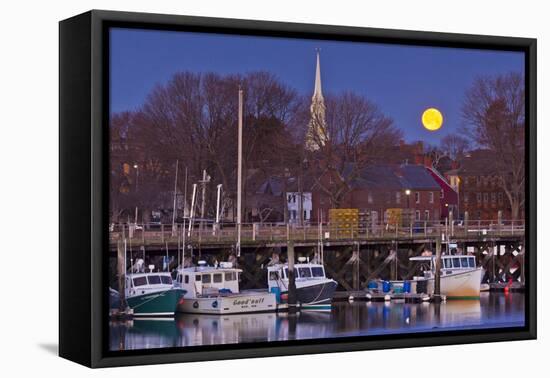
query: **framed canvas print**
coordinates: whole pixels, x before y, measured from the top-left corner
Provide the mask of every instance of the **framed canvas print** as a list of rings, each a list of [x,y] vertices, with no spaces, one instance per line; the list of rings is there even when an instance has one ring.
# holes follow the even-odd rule
[[[535,189],[536,41],[531,39],[100,11],[92,11],[60,22],[60,355],[90,367],[144,364],[527,339],[536,338],[536,193]]]

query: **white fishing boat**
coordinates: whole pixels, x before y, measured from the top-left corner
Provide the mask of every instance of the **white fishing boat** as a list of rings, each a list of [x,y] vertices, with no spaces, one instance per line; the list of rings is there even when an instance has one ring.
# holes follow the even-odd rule
[[[483,268],[477,267],[475,256],[465,255],[443,255],[441,258],[441,277],[440,282],[441,294],[450,299],[479,299],[481,287],[481,283]],[[421,262],[423,276],[415,276],[411,286],[411,291],[416,293],[425,292],[433,295],[435,283],[435,255],[421,256],[409,258],[412,261]]]
[[[331,307],[332,298],[338,284],[335,280],[326,277],[324,266],[321,264],[309,262],[303,259],[298,263],[294,264],[296,289],[296,299],[301,309],[308,310],[329,310]],[[283,302],[288,295],[288,287],[289,283],[288,274],[288,264],[277,263],[267,267],[268,271],[268,287],[270,292],[278,293]]]
[[[264,291],[253,291],[239,292],[239,274],[243,271],[235,268],[228,262],[223,262],[216,266],[207,266],[204,261],[200,261],[198,266],[178,270],[175,285],[186,291],[185,295],[181,297],[177,305],[177,311],[181,313],[216,314],[221,315],[230,314],[277,311],[277,306],[276,294]]]

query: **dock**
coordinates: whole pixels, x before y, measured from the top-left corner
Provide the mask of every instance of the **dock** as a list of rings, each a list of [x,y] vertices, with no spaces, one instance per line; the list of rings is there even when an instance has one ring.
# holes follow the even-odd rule
[[[362,290],[364,291],[339,291],[334,293],[333,302],[354,301],[388,302],[396,302],[415,303],[430,302],[432,298],[428,294],[406,293],[396,293],[390,292],[386,293],[380,292],[368,291]]]

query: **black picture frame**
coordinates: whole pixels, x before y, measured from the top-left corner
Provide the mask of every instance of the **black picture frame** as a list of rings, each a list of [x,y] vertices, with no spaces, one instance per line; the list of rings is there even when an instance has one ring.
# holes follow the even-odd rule
[[[97,367],[211,360],[396,348],[532,339],[536,338],[536,64],[536,39],[365,28],[167,15],[93,10],[60,22],[59,84],[60,170],[59,213],[59,356],[90,367]],[[396,44],[525,51],[526,105],[526,221],[525,247],[528,252],[525,261],[526,279],[526,326],[521,328],[435,332],[422,334],[341,338],[252,344],[131,351],[111,353],[106,349],[107,329],[105,283],[106,279],[105,254],[108,244],[108,151],[109,84],[108,59],[108,29],[113,26],[136,27],[145,29],[198,31],[213,33],[391,43]]]

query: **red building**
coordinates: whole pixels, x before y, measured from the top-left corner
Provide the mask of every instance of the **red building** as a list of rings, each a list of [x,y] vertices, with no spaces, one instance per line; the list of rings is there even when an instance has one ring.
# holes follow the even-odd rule
[[[433,178],[437,182],[441,189],[439,195],[440,211],[441,219],[449,217],[449,211],[453,211],[454,217],[455,219],[459,217],[459,196],[457,192],[450,184],[445,177],[442,176],[435,168],[426,168],[428,172]]]

